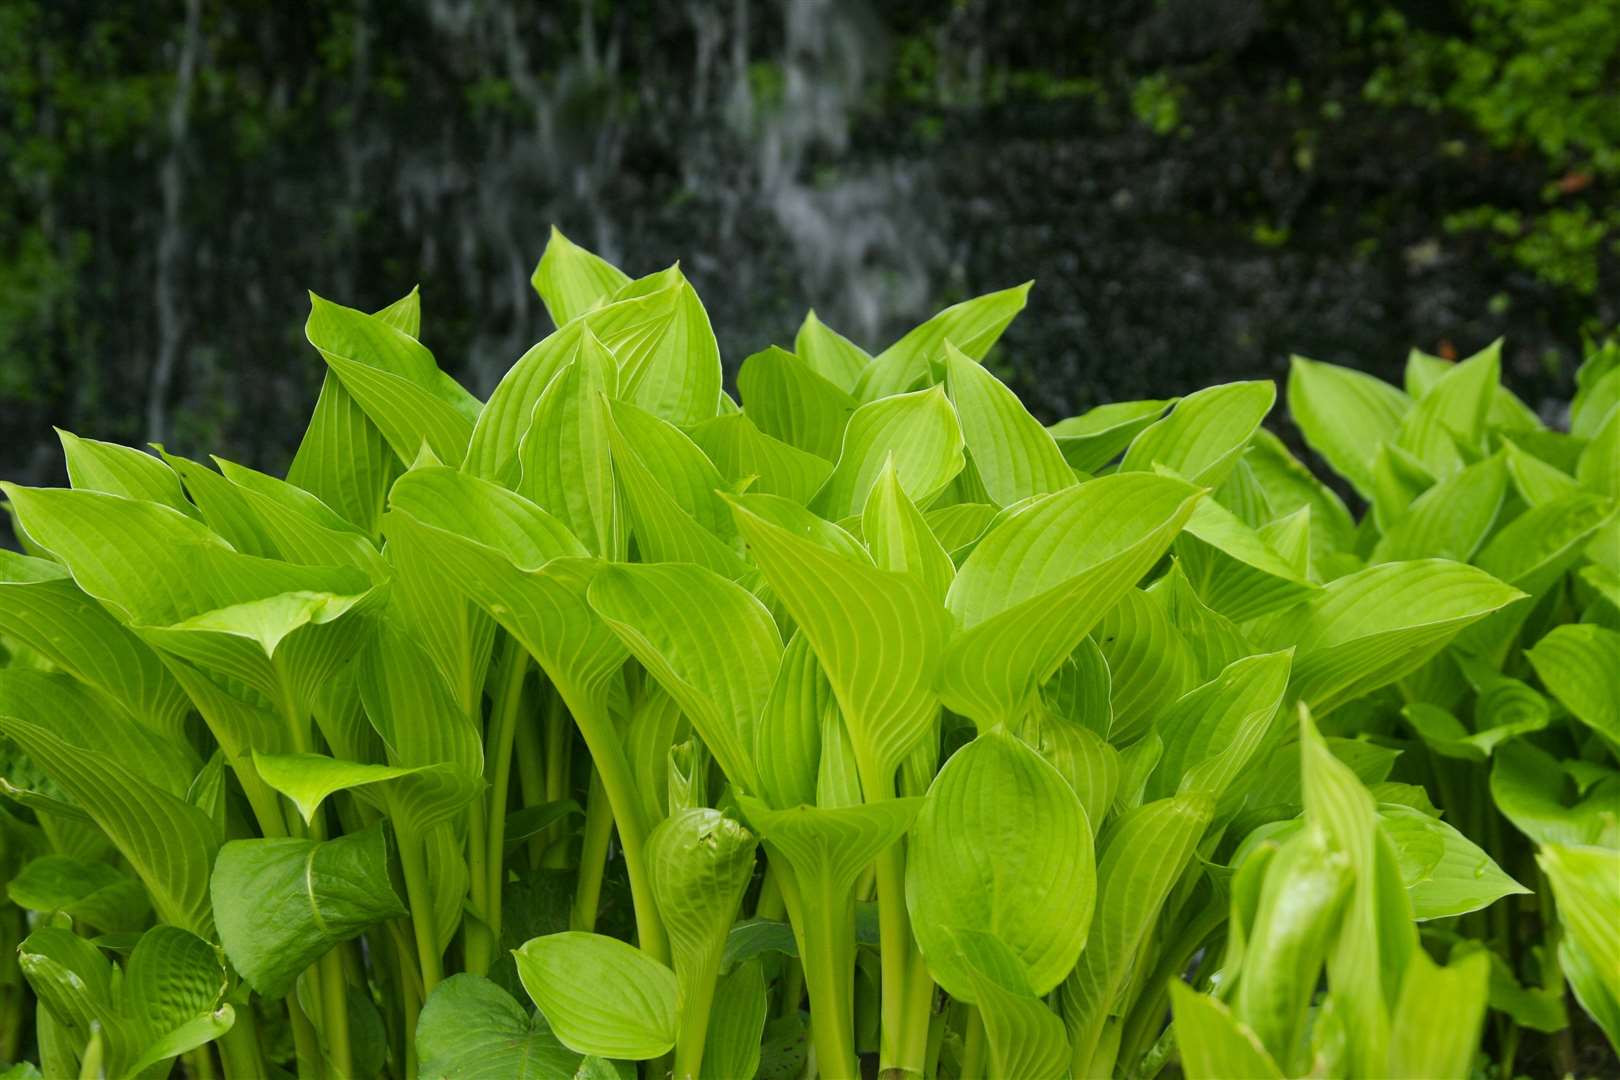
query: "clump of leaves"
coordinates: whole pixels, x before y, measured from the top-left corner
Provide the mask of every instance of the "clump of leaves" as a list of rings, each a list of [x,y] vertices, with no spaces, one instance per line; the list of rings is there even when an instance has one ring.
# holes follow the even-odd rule
[[[1457,366],[1414,355],[1407,391],[1300,360],[1289,404],[1308,441],[1370,505],[1360,521],[1262,426],[1277,397],[1269,381],[1216,386],[1177,400],[1113,403],[1046,429],[981,362],[1025,302],[1026,286],[956,304],[873,357],[817,320],[739,366],[733,400],[701,300],[677,266],[635,280],[554,232],[533,281],[558,328],[520,357],[484,403],[447,378],[421,340],[417,293],[371,315],[314,296],[306,332],[327,373],[307,434],[286,477],[63,435],[70,489],[3,487],[28,554],[0,553],[0,716],[9,933],[21,946],[0,1049],[58,1075],[160,1076],[177,1056],[191,1075],[337,1077],[858,1077],[874,1062],[885,1078],[1154,1076],[1177,1058],[1185,1076],[1468,1076],[1483,1045],[1509,1068],[1523,1039],[1567,1027],[1564,985],[1613,1039],[1620,1008],[1613,926],[1619,621],[1615,510],[1620,371],[1606,351],[1587,364],[1570,434],[1550,432],[1499,385],[1494,350]]]

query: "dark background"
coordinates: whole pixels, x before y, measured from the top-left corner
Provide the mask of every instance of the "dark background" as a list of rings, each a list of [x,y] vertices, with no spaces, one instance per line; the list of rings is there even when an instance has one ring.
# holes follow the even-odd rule
[[[1620,164],[1620,6],[1605,0],[1142,0],[1054,3],[845,0],[558,0],[548,3],[362,0],[0,0],[0,476],[37,483],[63,480],[52,423],[89,435],[284,468],[312,406],[323,366],[302,335],[307,290],[370,309],[422,284],[425,340],[445,367],[482,396],[550,323],[527,282],[551,223],[638,275],[680,258],[710,311],[729,370],[766,343],[789,343],[806,307],[874,351],[947,302],[1035,278],[1031,304],[990,360],[1046,421],[1113,399],[1175,394],[1215,380],[1284,374],[1290,351],[1398,377],[1408,346],[1461,356],[1504,334],[1509,383],[1555,421],[1585,335],[1615,323]]]

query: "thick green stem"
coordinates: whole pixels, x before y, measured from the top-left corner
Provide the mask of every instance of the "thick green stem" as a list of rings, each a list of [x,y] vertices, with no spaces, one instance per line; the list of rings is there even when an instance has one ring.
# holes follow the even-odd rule
[[[503,923],[502,896],[505,880],[504,863],[505,831],[515,737],[522,708],[524,683],[529,664],[528,654],[514,643],[508,650],[501,681],[497,690],[486,744],[485,761],[490,786],[486,872],[487,920],[493,942],[499,948]]]
[[[348,1077],[352,1071],[347,1012],[340,957],[330,951],[310,969],[308,987],[313,1008],[320,1015],[323,1039],[317,1038],[312,1029],[306,1037],[313,1042],[311,1060],[317,1076],[325,1073],[324,1062],[329,1059],[340,1077]],[[275,668],[282,681],[283,714],[292,747],[297,753],[310,753],[315,749],[307,716],[299,708],[289,675],[278,663]],[[307,826],[295,806],[288,800],[283,803],[287,835],[308,837],[317,842],[325,841],[327,835],[323,815],[317,811]],[[289,1013],[302,1016],[304,1025],[311,1023],[297,1003],[295,990],[288,995]],[[328,1057],[323,1059],[320,1048],[324,1040]],[[294,1023],[295,1036],[300,1034],[296,1017]],[[304,1057],[304,1048],[300,1045],[299,1056]]]
[[[338,1077],[347,1078],[353,1075],[352,1055],[347,1008],[347,985],[343,970],[342,955],[337,947],[328,951],[319,961],[321,992],[322,1024],[328,1064]]]
[[[544,798],[536,801],[555,802],[568,798],[570,794],[572,769],[572,725],[568,710],[558,692],[551,695],[545,714],[544,781]],[[564,823],[557,823],[534,841],[543,853],[544,849],[554,846],[566,836]]]
[[[217,1040],[225,1080],[258,1080],[268,1074],[262,1058],[255,1022],[250,1005],[245,1003],[236,1012],[235,1020],[231,1028]]]
[[[852,912],[848,919],[831,904],[816,902],[804,912],[801,949],[810,1004],[812,1033],[822,1080],[857,1080],[859,1069],[854,1046],[852,993],[854,941]]]
[[[948,1013],[944,1010],[930,1013],[930,1021],[926,1039],[925,1080],[934,1080],[938,1075],[938,1067],[947,1027],[946,1020]]]
[[[934,1013],[933,1009],[935,984],[920,950],[913,944],[906,988],[907,996],[902,1029],[905,1041],[902,1050],[902,1061],[908,1064],[919,1063],[922,1071],[927,1073],[927,1063]]]
[[[801,963],[793,958],[784,958],[780,984],[780,995],[777,1008],[777,1016],[783,1017],[796,1016],[799,1012],[804,990],[804,971]]]
[[[468,859],[468,904],[473,917],[463,920],[465,970],[480,976],[487,974],[496,947],[489,928],[490,903],[487,891],[489,877],[486,870],[487,849],[487,808],[481,799],[474,799],[468,809],[467,855]]]
[[[546,782],[540,735],[539,725],[532,720],[518,725],[514,735],[514,749],[520,785],[521,802],[526,806],[535,806],[550,801]],[[531,869],[540,866],[550,831],[531,836],[527,842],[528,864]]]
[[[189,1080],[216,1080],[217,1075],[213,1062],[212,1051],[208,1044],[186,1051],[182,1056]]]
[[[699,1080],[713,1000],[719,973],[720,954],[716,953],[704,970],[692,972],[687,980],[688,995],[680,1004],[680,1018],[675,1044],[673,1080]]]
[[[645,845],[648,830],[639,793],[612,720],[604,707],[595,703],[576,708],[570,700],[570,708],[593,759],[614,818],[625,857],[641,949],[654,959],[667,963],[668,943],[657,909],[646,867]]]
[[[296,1069],[299,1080],[320,1080],[323,1074],[319,1041],[315,1028],[297,1001],[296,990],[287,994],[285,999],[294,1039]]]
[[[431,888],[426,869],[423,838],[419,836],[401,833],[398,846],[416,944],[424,997],[432,992],[442,978],[442,967],[440,950],[436,941],[436,930]]]
[[[881,998],[880,1075],[889,1080],[898,1080],[909,1075],[921,1077],[926,1050],[927,994],[913,995],[911,984],[917,950],[911,931],[905,897],[905,845],[898,842],[879,854],[875,863],[880,932]],[[867,803],[894,798],[893,772],[866,761],[860,772]],[[923,998],[920,1016],[913,996]],[[912,1033],[913,1023],[920,1024],[920,1029]]]
[[[963,1012],[965,1028],[963,1051],[959,1076],[960,1080],[980,1080],[984,1075],[986,1033],[982,1020],[976,1007],[966,1006]]]
[[[576,893],[571,922],[573,930],[594,931],[600,900],[601,889],[614,822],[614,816],[598,772],[593,770],[587,801],[586,817],[576,884]]]
[[[397,1033],[401,1036],[400,1046],[404,1080],[417,1080],[417,1061],[414,1036],[422,1000],[419,975],[416,964],[412,960],[413,944],[405,935],[403,919],[386,923],[386,932],[375,941],[379,958],[375,963],[379,971],[386,960],[396,992],[387,998],[390,1006],[398,1009]]]
[[[759,919],[782,920],[785,913],[785,906],[774,868],[768,864],[764,876],[753,916]]]
[[[880,926],[881,996],[880,1076],[895,1080],[909,1073],[921,1074],[923,1061],[920,1054],[914,1062],[906,1059],[909,982],[914,947],[905,902],[903,844],[896,843],[879,855],[875,864]]]

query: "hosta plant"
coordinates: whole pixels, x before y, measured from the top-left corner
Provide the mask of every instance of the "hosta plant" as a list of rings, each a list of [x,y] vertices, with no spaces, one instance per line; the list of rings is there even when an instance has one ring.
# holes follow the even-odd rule
[[[1594,351],[1566,432],[1552,432],[1499,385],[1495,351],[1454,366],[1415,354],[1404,392],[1354,372],[1298,360],[1287,404],[1306,440],[1367,507],[1359,518],[1264,426],[1278,393],[1269,381],[1219,385],[1176,400],[1117,402],[1043,428],[983,362],[1027,294],[1023,286],[951,306],[873,357],[809,315],[791,344],[748,356],[729,385],[701,300],[677,266],[636,280],[554,232],[533,281],[555,324],[482,402],[443,374],[423,341],[417,292],[371,314],[312,296],[306,334],[325,375],[308,430],[285,476],[62,434],[69,488],[3,487],[24,554],[0,553],[0,765],[6,894],[0,1054],[29,1061],[4,1076],[447,1077],[844,1078],[1458,1076],[1572,1069],[1595,1039],[1620,1037],[1617,810],[1620,371],[1613,351]]]

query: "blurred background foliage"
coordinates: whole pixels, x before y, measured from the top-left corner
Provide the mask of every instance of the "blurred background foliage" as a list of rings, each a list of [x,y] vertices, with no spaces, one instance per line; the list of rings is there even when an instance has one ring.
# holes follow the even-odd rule
[[[729,367],[770,342],[789,342],[806,308],[873,349],[946,303],[1034,277],[1038,287],[992,361],[1046,420],[1110,399],[1171,395],[1214,380],[1281,374],[1291,350],[1396,377],[1409,345],[1461,356],[1504,334],[1509,382],[1550,415],[1566,395],[1583,336],[1614,324],[1620,220],[1620,9],[1610,0],[1133,0],[1003,3],[986,0],[551,0],[0,0],[0,474],[32,483],[61,479],[53,423],[102,439],[155,440],[279,470],[300,437],[324,367],[301,337],[307,290],[370,309],[422,284],[425,339],[447,369],[484,395],[511,361],[551,328],[527,281],[551,223],[637,274],[680,258],[707,305]]]

